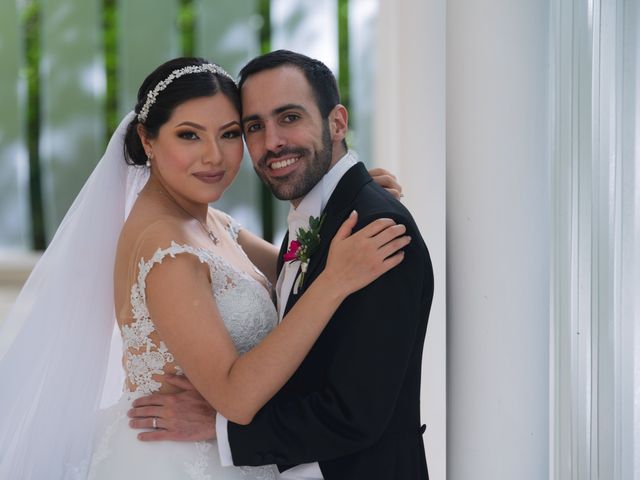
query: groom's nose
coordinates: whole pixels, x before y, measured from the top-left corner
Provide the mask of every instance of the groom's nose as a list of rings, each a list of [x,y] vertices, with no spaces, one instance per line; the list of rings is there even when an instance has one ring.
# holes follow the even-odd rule
[[[286,139],[282,133],[283,133],[279,127],[273,123],[267,123],[264,127],[265,131],[264,133],[265,145],[265,149],[272,152],[277,153],[286,145]]]

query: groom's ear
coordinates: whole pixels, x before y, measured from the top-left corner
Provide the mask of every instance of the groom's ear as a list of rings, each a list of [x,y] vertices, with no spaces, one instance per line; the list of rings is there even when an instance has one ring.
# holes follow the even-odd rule
[[[346,138],[348,127],[348,111],[343,105],[338,104],[330,111],[328,118],[329,127],[332,141],[335,144],[340,143]]]

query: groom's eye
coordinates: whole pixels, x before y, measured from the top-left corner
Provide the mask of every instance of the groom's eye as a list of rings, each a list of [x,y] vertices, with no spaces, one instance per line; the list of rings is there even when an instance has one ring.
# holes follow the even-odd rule
[[[253,133],[258,131],[261,129],[261,125],[258,123],[254,123],[244,128],[247,133]]]
[[[292,123],[300,119],[300,115],[293,113],[288,113],[290,114],[286,114],[283,118],[283,121],[286,123]]]

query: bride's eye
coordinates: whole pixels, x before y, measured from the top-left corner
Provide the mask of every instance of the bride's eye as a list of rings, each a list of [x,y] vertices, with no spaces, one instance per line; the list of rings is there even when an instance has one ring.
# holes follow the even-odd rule
[[[191,131],[182,131],[177,134],[179,138],[181,138],[187,140],[195,140],[199,139],[198,135],[195,132]]]
[[[227,139],[233,139],[238,138],[242,136],[242,131],[239,129],[234,129],[225,132],[222,134],[222,138]]]

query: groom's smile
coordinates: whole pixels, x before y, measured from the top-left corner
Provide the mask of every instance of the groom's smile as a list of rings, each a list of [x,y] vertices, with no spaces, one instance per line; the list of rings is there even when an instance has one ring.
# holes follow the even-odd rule
[[[300,148],[286,148],[286,147],[276,154],[276,153],[269,151],[257,162],[261,170],[269,168],[272,172],[272,176],[281,176],[286,175],[294,171],[300,166],[299,163],[304,157],[309,157],[310,153],[308,149]]]
[[[289,159],[281,160],[274,161],[268,165],[273,171],[277,171],[278,173],[282,173],[281,170],[291,166],[298,162],[302,156],[295,156]]]

